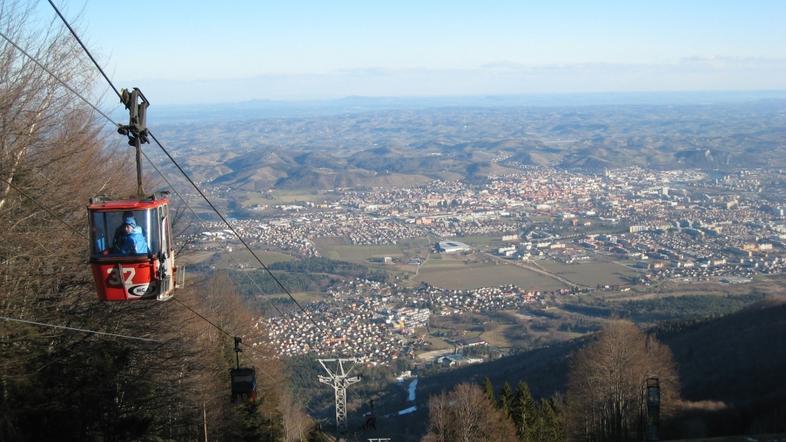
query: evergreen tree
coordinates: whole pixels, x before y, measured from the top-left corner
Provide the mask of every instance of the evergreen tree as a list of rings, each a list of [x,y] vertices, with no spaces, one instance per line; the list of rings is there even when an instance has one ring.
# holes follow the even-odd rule
[[[537,417],[534,423],[531,434],[532,440],[536,441],[551,442],[563,442],[566,438],[566,434],[562,414],[562,405],[559,398],[554,398],[550,400],[542,399],[537,408]]]
[[[527,383],[522,381],[518,384],[511,410],[511,416],[514,422],[519,440],[524,441],[532,441],[537,440],[532,438],[532,431],[537,419],[538,410],[536,403],[531,394]]]
[[[500,394],[499,405],[500,409],[504,412],[506,416],[510,417],[513,405],[514,396],[513,391],[511,385],[506,381]]]
[[[490,402],[496,404],[495,393],[494,391],[494,387],[489,377],[485,377],[483,385],[484,391],[486,395]]]
[[[308,435],[307,442],[329,442],[333,439],[321,430],[321,426],[317,423],[311,430]]]
[[[224,440],[230,440],[254,442],[275,442],[281,440],[282,434],[279,419],[271,419],[259,412],[258,403],[248,403],[236,406],[230,416],[230,425],[227,425],[220,436]]]

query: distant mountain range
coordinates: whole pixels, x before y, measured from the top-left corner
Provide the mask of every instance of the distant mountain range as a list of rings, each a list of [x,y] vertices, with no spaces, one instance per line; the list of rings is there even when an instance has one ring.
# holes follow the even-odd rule
[[[413,97],[349,96],[343,98],[316,100],[250,100],[241,102],[180,105],[155,105],[151,107],[149,117],[151,122],[155,121],[161,124],[247,120],[252,119],[309,117],[395,110],[415,110],[443,108],[556,107],[667,105],[711,105],[743,103],[786,99],[786,91],[765,91],[692,91],[670,92],[616,92],[498,95]],[[128,116],[125,111],[117,110],[115,115],[119,120]]]
[[[615,104],[588,106],[442,106],[388,110],[367,110],[318,116],[275,117],[260,119],[215,120],[172,124],[163,128],[162,136],[177,152],[200,179],[240,189],[259,190],[274,188],[297,189],[322,189],[338,187],[383,186],[418,183],[435,178],[481,179],[490,174],[507,172],[522,165],[537,165],[573,169],[600,170],[634,165],[657,169],[689,168],[720,169],[767,167],[786,168],[786,101],[780,98],[710,104],[644,105]]]

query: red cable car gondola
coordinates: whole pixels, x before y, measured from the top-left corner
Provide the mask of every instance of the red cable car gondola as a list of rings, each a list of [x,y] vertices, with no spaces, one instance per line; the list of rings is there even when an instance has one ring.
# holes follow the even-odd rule
[[[90,261],[99,299],[106,301],[117,301],[147,299],[167,300],[172,297],[175,286],[174,250],[172,245],[168,198],[164,192],[145,199],[111,200],[100,197],[92,198],[88,207],[91,242],[91,256]]]
[[[129,111],[129,124],[117,127],[119,133],[128,136],[130,145],[136,149],[137,195],[136,199],[114,200],[103,197],[91,198],[88,209],[90,232],[90,261],[99,299],[106,301],[118,301],[148,299],[167,300],[171,298],[175,289],[174,258],[167,193],[157,193],[146,198],[142,186],[141,143],[148,143],[148,131],[146,127],[146,111],[149,103],[137,87],[130,91],[122,89],[121,101]]]

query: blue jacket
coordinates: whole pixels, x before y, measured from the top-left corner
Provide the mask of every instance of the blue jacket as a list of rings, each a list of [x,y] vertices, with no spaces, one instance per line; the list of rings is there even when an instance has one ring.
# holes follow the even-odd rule
[[[146,240],[141,227],[139,227],[133,219],[127,219],[125,223],[129,225],[133,228],[132,232],[129,235],[122,231],[120,242],[117,246],[118,252],[123,255],[147,254],[149,250],[147,244]],[[125,228],[122,225],[121,228]]]

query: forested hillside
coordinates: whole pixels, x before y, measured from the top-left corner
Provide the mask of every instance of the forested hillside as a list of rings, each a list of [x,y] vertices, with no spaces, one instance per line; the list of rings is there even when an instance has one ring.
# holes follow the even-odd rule
[[[312,424],[288,392],[286,378],[264,345],[244,348],[242,364],[258,367],[258,402],[239,406],[230,404],[229,369],[234,363],[232,336],[242,336],[246,342],[259,341],[265,330],[251,328],[252,318],[226,275],[217,275],[208,280],[193,281],[170,302],[144,301],[124,303],[99,303],[87,262],[86,202],[96,194],[127,198],[132,192],[134,164],[130,148],[85,104],[74,97],[63,85],[4,40],[0,47],[0,317],[0,441],[75,440],[233,440],[298,440],[306,438]],[[34,34],[24,31],[28,18],[27,3],[11,1],[0,5],[0,30],[59,78],[77,90],[90,90],[96,77],[71,36],[53,23],[46,34]],[[144,186],[151,190],[156,184],[150,179]]]
[[[739,434],[784,432],[784,407],[783,368],[786,364],[783,341],[786,336],[786,301],[780,296],[759,303],[734,314],[716,318],[665,323],[650,330],[649,335],[658,337],[673,354],[673,362],[679,378],[679,401],[673,402],[669,419],[664,419],[663,436],[670,438],[709,437]],[[568,403],[572,402],[571,392],[591,392],[594,388],[578,388],[576,373],[585,372],[592,366],[603,366],[603,358],[598,357],[597,336],[587,339],[576,340],[499,359],[486,364],[470,366],[424,378],[419,385],[420,394],[432,397],[463,382],[472,382],[479,385],[487,378],[499,395],[502,390],[523,381],[528,383],[534,398],[551,398],[554,394],[567,396]],[[573,418],[566,416],[565,425],[571,426],[576,415],[574,410]],[[592,351],[578,358],[587,348]],[[598,387],[598,378],[591,384]]]

